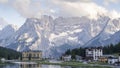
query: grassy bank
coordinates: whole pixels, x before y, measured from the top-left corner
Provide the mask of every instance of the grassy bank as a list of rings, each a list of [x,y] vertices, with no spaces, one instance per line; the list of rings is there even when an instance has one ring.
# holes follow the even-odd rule
[[[81,67],[94,68],[111,68],[113,67],[99,65],[91,64],[84,64],[80,62],[67,62],[57,63],[53,63],[41,61],[37,61],[37,63],[41,64],[54,65],[69,66],[77,67]]]
[[[0,65],[4,65],[5,64],[0,61]]]
[[[0,61],[0,65],[1,65],[10,64],[8,63],[4,63]]]

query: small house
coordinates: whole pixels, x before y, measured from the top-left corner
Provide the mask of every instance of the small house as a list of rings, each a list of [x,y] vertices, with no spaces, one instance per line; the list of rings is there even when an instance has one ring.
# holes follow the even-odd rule
[[[76,57],[76,61],[82,61],[82,57],[77,55],[74,57]]]
[[[108,60],[108,64],[116,64],[114,63],[118,62],[118,58],[114,57],[109,57]]]
[[[67,56],[62,56],[62,59],[65,61],[71,61],[71,55],[65,55]]]
[[[108,58],[104,56],[100,56],[102,57],[99,57],[98,61],[100,62],[107,63],[108,59]]]
[[[104,55],[100,57],[99,57],[98,61],[105,63],[109,62],[108,61],[108,58],[111,57],[115,57],[112,55]]]

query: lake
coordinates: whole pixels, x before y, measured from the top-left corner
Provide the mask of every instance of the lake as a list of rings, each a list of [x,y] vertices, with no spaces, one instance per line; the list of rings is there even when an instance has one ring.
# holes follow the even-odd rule
[[[1,65],[0,68],[83,68],[81,67],[76,67],[66,66],[54,65],[47,65],[35,64],[9,64],[5,65]]]
[[[14,64],[6,64],[6,65],[0,65],[0,68],[100,68],[100,67],[95,67],[93,66],[93,67],[72,67],[72,66],[60,66],[60,65],[44,65],[44,64],[19,64],[19,63],[14,63]],[[116,66],[112,68],[120,68],[119,66]],[[101,67],[101,68],[104,68],[104,67]],[[105,68],[107,68],[105,67]]]

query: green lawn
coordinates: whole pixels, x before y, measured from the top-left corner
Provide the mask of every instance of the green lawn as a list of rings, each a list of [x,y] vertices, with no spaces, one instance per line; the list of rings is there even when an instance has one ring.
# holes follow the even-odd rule
[[[9,63],[2,63],[0,60],[0,65],[4,65]]]
[[[3,65],[4,63],[3,64],[0,60],[0,65]]]
[[[94,68],[113,68],[108,66],[103,66],[91,64],[84,64],[80,62],[71,62],[73,61],[69,62],[57,63],[52,63],[41,61],[37,61],[37,63],[41,64],[54,65],[69,66],[71,66],[75,67],[73,66],[77,67],[81,67]]]
[[[103,65],[107,65],[109,63],[97,62],[89,62],[89,64],[96,64]]]

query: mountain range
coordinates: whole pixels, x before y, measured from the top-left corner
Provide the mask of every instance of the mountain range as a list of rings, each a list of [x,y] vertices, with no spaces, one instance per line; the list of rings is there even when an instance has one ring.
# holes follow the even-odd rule
[[[43,52],[43,56],[46,57],[58,57],[62,54],[68,49],[71,49],[80,47],[99,46],[105,46],[111,44],[118,44],[116,43],[120,42],[120,19],[112,19],[107,16],[100,16],[96,19],[91,19],[85,16],[79,17],[62,17],[54,18],[50,16],[44,15],[45,16],[41,16],[41,18],[30,18],[26,19],[26,22],[19,28],[13,25],[8,25],[1,30],[0,33],[0,46],[16,50],[21,52],[27,50],[42,50]]]

